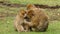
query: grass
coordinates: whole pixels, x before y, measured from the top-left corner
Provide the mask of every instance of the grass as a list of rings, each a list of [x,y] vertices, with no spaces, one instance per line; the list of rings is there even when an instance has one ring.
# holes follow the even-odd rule
[[[45,32],[22,32],[20,33],[15,31],[14,28],[13,23],[14,17],[6,17],[4,21],[0,21],[0,34],[59,34],[60,32],[60,21],[50,21],[50,23],[47,31]]]
[[[15,17],[9,16],[4,18],[3,20],[0,19],[0,34],[59,34],[60,33],[60,21],[57,20],[56,21],[51,21],[49,22],[50,23],[48,29],[46,32],[17,32],[14,30],[14,25],[13,25],[13,22]],[[8,14],[11,14],[11,13],[16,14],[18,10],[19,11],[20,8],[12,8],[12,7],[8,7],[6,8],[6,6],[3,6],[3,7],[1,5],[0,12],[6,13],[5,12],[8,12]],[[46,11],[46,13],[48,13],[49,16],[51,16],[51,12],[53,16],[53,13],[55,13],[56,12],[56,10],[48,10],[46,9],[45,11]],[[57,12],[60,12],[60,9],[59,10],[57,10]],[[52,12],[51,11],[52,11]],[[54,11],[55,11],[55,12]]]
[[[8,17],[4,17],[4,19],[0,19],[0,34],[60,34],[60,20],[54,20],[49,22],[49,26],[47,31],[45,32],[16,32],[14,29],[14,27],[13,22],[15,17],[9,16]],[[24,1],[20,0],[6,0],[9,1],[10,3],[14,3],[25,4],[29,4],[29,3],[33,4],[31,3],[36,4],[43,4],[52,6],[53,5],[60,5],[60,0],[37,0],[39,1],[35,0],[22,0]],[[3,6],[0,5],[0,13],[3,12],[3,13],[7,13],[7,15],[10,14],[17,14],[17,13],[21,8],[22,7],[16,8],[11,7]],[[60,9],[53,10],[51,9],[45,9],[45,11],[49,16],[50,17],[56,14],[57,16],[57,13],[60,13]],[[58,17],[54,16],[52,19],[55,17],[59,19],[60,17],[60,16]],[[23,7],[23,9],[24,9],[24,8]]]
[[[10,2],[10,3],[14,3],[23,4],[30,4],[28,3],[33,4],[42,4],[51,6],[54,5],[55,6],[56,5],[60,5],[60,0],[6,0]]]

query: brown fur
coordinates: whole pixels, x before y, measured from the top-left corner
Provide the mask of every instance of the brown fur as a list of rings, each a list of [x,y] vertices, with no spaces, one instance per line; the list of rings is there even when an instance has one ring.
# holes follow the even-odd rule
[[[35,6],[30,4],[29,6],[28,4],[27,11],[26,15],[27,13],[26,18],[27,16],[28,20],[26,20],[26,23],[29,25],[29,28],[30,26],[32,30],[37,31],[46,31],[46,30],[48,27],[48,17],[40,8],[36,8]],[[29,23],[27,23],[27,22],[28,22]]]
[[[25,31],[25,32],[33,30],[31,31],[46,31],[46,30],[48,27],[48,17],[40,8],[36,8],[34,5],[30,4],[28,5],[27,6],[27,10],[25,11],[26,10],[22,10],[18,13],[14,22],[15,27],[18,31],[19,32]]]
[[[19,32],[20,32],[24,31],[24,27],[20,24],[23,24],[25,12],[24,10],[20,10],[16,17],[16,18],[14,22],[15,29]]]

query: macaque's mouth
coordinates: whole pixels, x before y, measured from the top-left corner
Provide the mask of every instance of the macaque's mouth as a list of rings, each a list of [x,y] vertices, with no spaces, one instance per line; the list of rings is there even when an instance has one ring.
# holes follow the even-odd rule
[[[31,18],[26,17],[23,18],[28,22],[32,21],[29,19]]]
[[[31,20],[29,19],[24,19],[28,22],[31,22]]]

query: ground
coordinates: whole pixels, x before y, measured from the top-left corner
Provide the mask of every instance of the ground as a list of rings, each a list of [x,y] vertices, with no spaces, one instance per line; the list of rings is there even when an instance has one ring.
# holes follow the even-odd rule
[[[7,7],[7,6],[0,5],[0,13],[1,13],[8,16],[2,17],[2,18],[0,18],[0,34],[59,34],[60,33],[60,15],[58,17],[56,17],[57,15],[55,15],[55,14],[58,14],[59,13],[60,14],[60,9],[45,9],[45,12],[48,14],[48,16],[50,17],[50,21],[49,21],[49,27],[48,27],[48,30],[46,32],[21,32],[21,33],[20,32],[17,32],[14,30],[13,22],[16,15],[19,10],[19,9],[21,9],[21,7],[20,8],[16,8],[16,7]],[[19,4],[22,3],[22,4],[34,3],[34,4],[36,3],[37,4],[38,3],[38,4],[44,4],[45,5],[46,4],[46,5],[50,5],[50,6],[53,5],[53,6],[57,4],[57,5],[60,5],[59,3],[60,3],[59,1],[60,1],[60,0],[44,0],[45,1],[41,0],[41,1],[40,0],[37,1],[37,0],[28,0],[27,2],[26,0],[21,1],[21,0],[17,0],[15,1],[15,0],[9,0],[9,2],[11,2],[11,3],[19,3]],[[39,3],[38,1],[40,1]],[[53,16],[54,14],[55,16]],[[51,18],[53,18],[51,19]],[[19,2],[20,1],[20,2]],[[46,3],[45,3],[46,2]],[[53,17],[52,16],[53,16]],[[58,18],[58,19],[57,19]],[[54,20],[55,19],[55,20]]]

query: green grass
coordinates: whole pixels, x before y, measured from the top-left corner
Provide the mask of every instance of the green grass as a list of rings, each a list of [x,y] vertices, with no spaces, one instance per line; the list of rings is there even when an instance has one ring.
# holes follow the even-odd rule
[[[54,20],[49,22],[49,26],[47,31],[45,32],[16,32],[14,29],[14,27],[13,22],[15,17],[10,17],[12,16],[8,17],[10,16],[6,17],[3,19],[1,20],[0,18],[0,34],[60,34],[60,20],[58,21],[59,20],[54,21]],[[49,6],[56,5],[60,5],[60,0],[22,0],[24,1],[20,0],[6,0],[9,1],[11,3],[26,4],[30,4],[29,3],[34,4],[38,4],[51,5]],[[0,13],[3,12],[3,13],[7,13],[7,15],[10,14],[18,14],[16,13],[20,10],[20,6],[19,8],[15,8],[11,7],[3,6],[0,5]],[[60,13],[60,9],[53,10],[51,9],[45,9],[45,11],[49,16],[50,17],[56,14],[57,16],[57,13]],[[60,16],[58,17],[54,16],[53,19],[55,17],[59,19],[60,17]],[[24,8],[23,7],[23,9],[24,9]]]
[[[14,29],[13,23],[14,17],[6,17],[4,21],[0,21],[0,34],[59,34],[60,32],[60,21],[50,21],[50,23],[47,31],[45,32],[23,32],[19,33],[21,32],[16,32]]]
[[[60,5],[60,0],[3,0],[5,1],[9,1],[7,2],[13,3],[24,4],[42,4],[51,6],[54,5],[55,6],[56,5]],[[4,1],[2,0],[0,0],[0,1]]]
[[[23,4],[30,4],[28,3],[33,4],[39,4],[50,5],[50,6],[55,5],[53,6],[58,5],[60,5],[60,0],[6,0],[10,2],[10,3],[14,3]]]
[[[16,32],[14,29],[14,27],[13,22],[15,17],[9,16],[11,17],[7,16],[9,17],[5,17],[2,21],[0,18],[0,34],[59,34],[60,32],[60,21],[56,20],[57,21],[51,21],[48,23],[50,23],[47,31],[45,32]],[[10,13],[16,14],[17,12],[17,10],[18,12],[20,8],[14,8],[5,6],[1,6],[0,11],[1,12],[5,13],[8,12],[8,14],[12,14]],[[60,12],[60,9],[56,10],[52,10],[46,9],[45,12],[46,10],[46,14],[47,12],[49,16],[52,16],[53,14],[54,13]],[[56,12],[56,11],[57,11],[58,12]],[[52,12],[52,15],[51,14]]]

